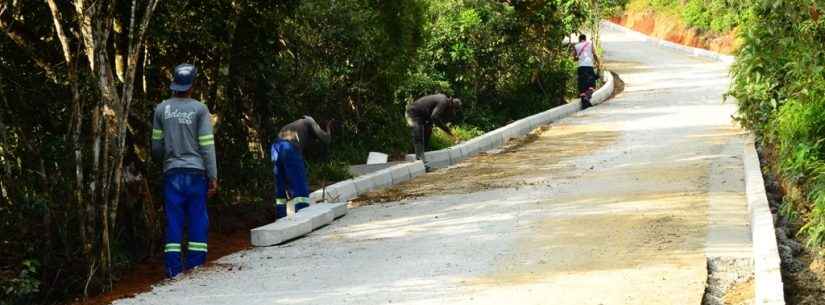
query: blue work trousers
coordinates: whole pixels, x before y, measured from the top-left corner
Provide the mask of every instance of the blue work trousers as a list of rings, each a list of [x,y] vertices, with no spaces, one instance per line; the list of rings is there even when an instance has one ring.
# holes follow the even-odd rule
[[[178,169],[169,169],[165,175],[163,192],[165,203],[166,225],[165,265],[167,277],[173,277],[181,272],[204,264],[206,260],[207,248],[208,221],[207,202],[207,178],[201,170]],[[184,227],[188,228],[188,239],[185,266],[182,262],[181,252],[183,239]]]
[[[309,206],[309,188],[305,164],[301,152],[296,149],[293,144],[285,140],[278,140],[272,147],[271,151],[274,162],[274,171],[276,183],[276,209],[278,213],[277,218],[285,216],[285,207],[282,206],[287,203],[287,197],[294,203],[296,212],[304,208]]]

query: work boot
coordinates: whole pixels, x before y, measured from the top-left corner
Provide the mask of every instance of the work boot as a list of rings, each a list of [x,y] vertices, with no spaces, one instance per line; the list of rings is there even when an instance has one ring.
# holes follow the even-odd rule
[[[424,165],[425,169],[425,173],[426,172],[428,173],[433,171],[432,167],[427,163],[425,161]]]
[[[585,92],[580,95],[581,107],[582,110],[592,107],[592,104],[590,103],[591,95],[589,91]]]

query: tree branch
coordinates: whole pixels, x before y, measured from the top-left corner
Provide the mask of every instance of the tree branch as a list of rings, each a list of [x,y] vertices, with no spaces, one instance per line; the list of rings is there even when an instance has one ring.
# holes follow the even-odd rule
[[[16,20],[5,14],[9,5],[4,2],[0,8],[0,29],[20,48],[30,56],[37,66],[41,68],[49,79],[56,83],[61,83],[53,66],[46,55],[36,51],[45,49],[35,46],[38,40],[34,38],[32,34],[27,31],[20,21]]]
[[[56,4],[54,0],[47,0],[52,16],[53,21],[56,33],[60,42],[63,52],[64,58],[68,66],[72,66],[72,60],[71,51],[68,38],[63,29],[62,21],[62,17]]]

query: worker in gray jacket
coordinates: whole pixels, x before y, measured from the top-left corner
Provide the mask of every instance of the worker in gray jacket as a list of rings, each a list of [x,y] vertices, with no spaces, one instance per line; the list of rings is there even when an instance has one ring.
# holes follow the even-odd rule
[[[280,130],[277,141],[271,146],[271,156],[276,183],[276,218],[280,218],[309,206],[309,188],[306,169],[303,154],[307,148],[320,146],[325,149],[331,140],[331,132],[330,128],[333,121],[328,121],[325,131],[311,116],[304,116],[303,118],[286,125]]]
[[[454,119],[461,106],[461,99],[450,97],[444,94],[436,94],[422,97],[407,106],[405,114],[408,126],[412,128],[412,135],[416,158],[423,161],[426,165],[425,155],[424,155],[432,133],[433,125],[437,126],[453,138],[455,144],[461,141],[451,131],[446,123]]]
[[[174,73],[174,80],[171,86],[173,96],[159,104],[154,110],[151,147],[154,159],[163,161],[164,181],[163,197],[165,202],[166,226],[165,263],[167,276],[172,278],[184,270],[205,264],[207,249],[208,217],[206,204],[208,196],[212,196],[218,189],[216,158],[213,132],[210,113],[206,105],[190,97],[197,70],[193,65],[183,64],[176,67]],[[181,255],[184,226],[188,228],[188,236],[186,266],[182,266]]]

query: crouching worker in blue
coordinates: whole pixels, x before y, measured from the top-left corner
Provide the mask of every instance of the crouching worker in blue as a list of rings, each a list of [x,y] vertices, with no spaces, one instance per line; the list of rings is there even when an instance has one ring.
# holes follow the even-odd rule
[[[276,183],[276,217],[281,218],[298,211],[309,206],[309,188],[304,158],[304,152],[309,148],[317,148],[319,143],[324,151],[331,140],[330,131],[330,125],[332,121],[328,121],[325,132],[312,117],[304,116],[304,118],[295,121],[283,127],[278,134],[278,138],[271,148],[271,153]]]
[[[155,108],[153,119],[152,142],[152,153],[154,158],[163,162],[164,179],[163,194],[165,204],[166,224],[165,269],[168,277],[174,277],[183,271],[205,264],[207,249],[208,218],[207,211],[207,196],[212,196],[218,190],[216,159],[211,118],[208,108],[202,103],[191,98],[192,85],[197,73],[196,69],[193,65],[183,64],[176,67],[174,73],[174,80],[171,86],[173,97],[164,101]],[[188,227],[185,266],[182,262],[183,227]]]

